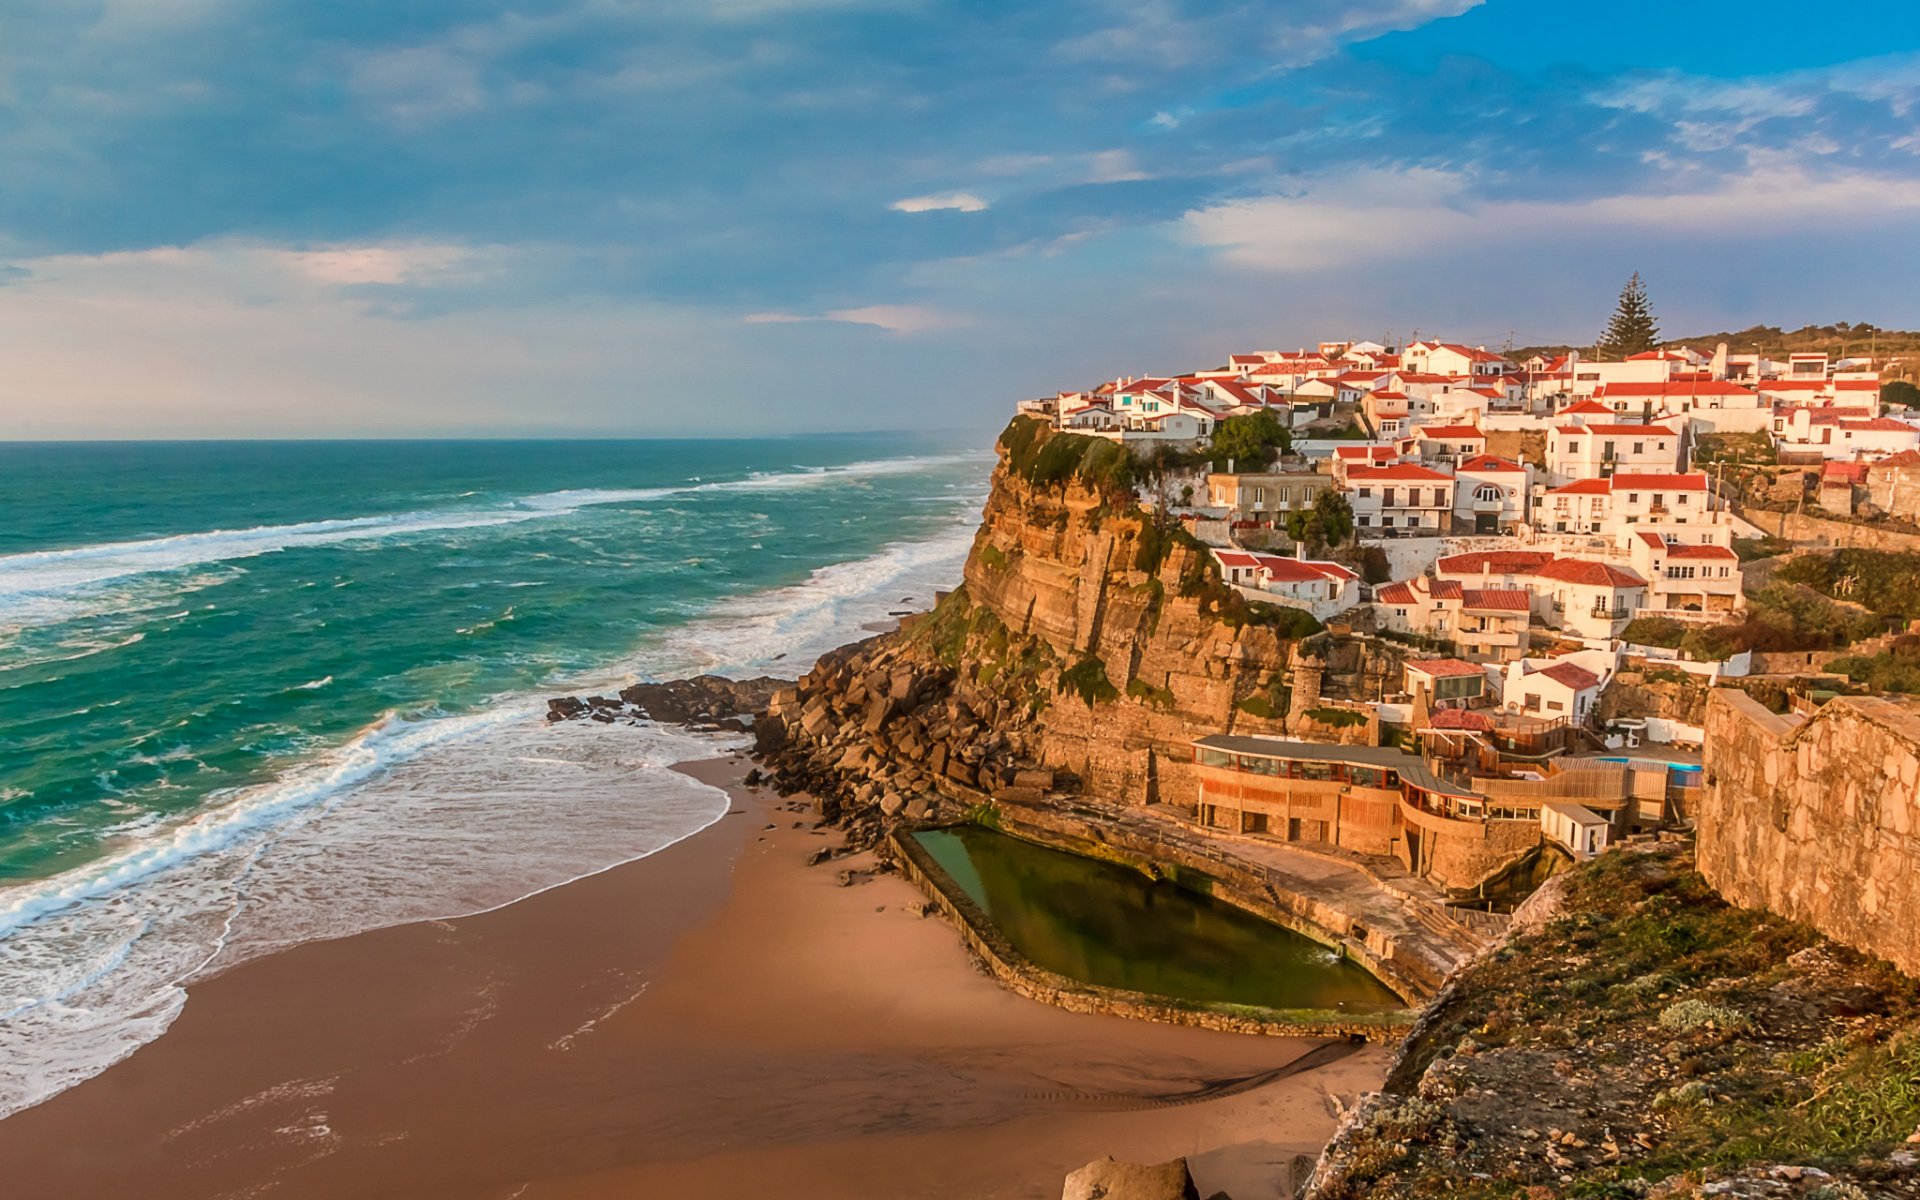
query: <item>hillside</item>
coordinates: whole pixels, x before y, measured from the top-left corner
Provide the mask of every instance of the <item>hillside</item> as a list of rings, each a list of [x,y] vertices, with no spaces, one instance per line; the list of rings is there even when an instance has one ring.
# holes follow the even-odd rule
[[[1834,1200],[1920,1193],[1920,1148],[1907,1144],[1920,1124],[1920,985],[1793,922],[1726,905],[1692,868],[1691,847],[1670,845],[1611,853],[1551,883],[1519,917],[1512,940],[1457,974],[1407,1041],[1381,1095],[1352,1115],[1322,1159],[1307,1200],[1406,1200],[1449,1197],[1819,1196]]]
[[[1705,354],[1724,341],[1732,353],[1750,353],[1758,349],[1761,353],[1780,357],[1797,352],[1826,352],[1836,357],[1872,353],[1881,358],[1898,357],[1905,359],[1898,369],[1886,373],[1887,378],[1913,378],[1920,365],[1920,332],[1878,329],[1870,324],[1840,323],[1831,325],[1809,325],[1790,332],[1774,326],[1757,326],[1742,330],[1707,333],[1670,339],[1661,344],[1668,349],[1687,345]],[[1578,346],[1560,345],[1520,347],[1509,356],[1521,360],[1534,354],[1562,354],[1574,349],[1591,354],[1591,344]]]

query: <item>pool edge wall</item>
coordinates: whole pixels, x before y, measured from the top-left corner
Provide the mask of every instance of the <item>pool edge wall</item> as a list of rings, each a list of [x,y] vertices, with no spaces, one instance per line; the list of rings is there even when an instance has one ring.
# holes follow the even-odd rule
[[[1233,1033],[1316,1038],[1358,1038],[1379,1042],[1396,1042],[1404,1036],[1415,1017],[1411,1011],[1377,1014],[1350,1014],[1324,1010],[1272,1009],[1224,1004],[1192,1003],[1075,980],[1037,965],[1015,948],[983,909],[972,900],[914,835],[922,830],[900,830],[888,839],[904,873],[959,930],[968,951],[1007,989],[1026,998],[1074,1012],[1124,1017]],[[1308,935],[1323,943],[1339,945],[1322,931]],[[1069,847],[1051,845],[1038,839],[1020,839],[1072,853]],[[1382,978],[1393,991],[1401,990]]]

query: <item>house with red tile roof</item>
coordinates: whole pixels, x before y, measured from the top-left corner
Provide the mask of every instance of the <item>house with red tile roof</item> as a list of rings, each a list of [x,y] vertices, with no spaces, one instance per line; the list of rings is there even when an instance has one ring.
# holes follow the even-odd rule
[[[1456,581],[1422,576],[1377,587],[1374,597],[1374,618],[1380,628],[1453,643],[1462,658],[1475,662],[1501,663],[1523,657],[1528,649],[1533,602],[1532,594],[1524,588],[1469,588]]]
[[[1586,724],[1595,712],[1604,683],[1600,676],[1570,661],[1550,660],[1544,664],[1533,661],[1517,662],[1509,666],[1502,691],[1505,702],[1522,714],[1546,719],[1563,718],[1576,725]]]
[[[1421,341],[1409,345],[1403,352],[1403,360],[1409,369],[1419,372],[1453,376],[1502,376],[1513,366],[1505,358],[1482,347],[1469,347],[1459,344],[1434,341]]]
[[[1635,612],[1646,606],[1648,580],[1625,565],[1599,560],[1557,556],[1547,551],[1493,551],[1444,556],[1435,563],[1435,579],[1457,582],[1464,588],[1526,589],[1534,598],[1534,612],[1550,624],[1586,638],[1607,639],[1615,636]]]
[[[1226,581],[1242,590],[1249,598],[1306,610],[1321,621],[1360,604],[1360,583],[1357,574],[1339,563],[1255,552],[1215,548],[1212,553]]]
[[[1681,470],[1684,438],[1675,426],[1664,422],[1642,423],[1603,423],[1596,420],[1587,423],[1557,422],[1547,433],[1547,467],[1552,482],[1557,485],[1581,479],[1603,478],[1618,471],[1640,472],[1659,471],[1671,472]]]
[[[1453,523],[1455,532],[1481,534],[1510,534],[1530,522],[1533,474],[1531,465],[1481,453],[1464,458],[1454,468],[1456,483],[1454,499]]]
[[[1439,536],[1450,529],[1455,479],[1448,473],[1409,463],[1380,466],[1347,467],[1344,489],[1354,513],[1355,524],[1360,537],[1403,536]]]
[[[1475,424],[1455,424],[1423,423],[1412,430],[1410,435],[1417,439],[1419,456],[1424,463],[1450,468],[1460,460],[1486,453],[1486,434]]]
[[[1738,556],[1729,546],[1680,542],[1655,532],[1641,531],[1633,537],[1630,548],[1633,568],[1649,582],[1647,609],[1689,613],[1733,613],[1745,607],[1742,569]]]
[[[1846,415],[1866,411],[1837,407],[1823,408],[1799,407],[1773,412],[1776,443],[1782,454],[1842,460],[1876,460],[1920,447],[1920,425],[1889,417]]]

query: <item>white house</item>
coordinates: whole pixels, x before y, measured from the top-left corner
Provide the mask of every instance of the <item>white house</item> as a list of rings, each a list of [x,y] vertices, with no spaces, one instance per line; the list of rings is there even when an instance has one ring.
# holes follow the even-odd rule
[[[1610,826],[1607,820],[1584,806],[1570,802],[1547,802],[1541,809],[1541,822],[1544,835],[1565,848],[1578,859],[1590,858],[1604,851],[1607,845]]]
[[[1359,576],[1339,563],[1243,551],[1214,549],[1213,554],[1227,582],[1259,594],[1251,598],[1303,609],[1322,620],[1359,604]]]
[[[1402,463],[1387,466],[1346,468],[1346,487],[1358,530],[1363,535],[1405,536],[1438,535],[1449,529],[1453,503],[1454,478],[1446,473],[1413,464]]]
[[[1460,582],[1465,589],[1522,588],[1534,595],[1534,613],[1584,638],[1605,639],[1614,636],[1646,603],[1648,581],[1627,567],[1588,559],[1558,557],[1546,551],[1496,551],[1466,553],[1441,557],[1434,566],[1435,578]]]
[[[1484,347],[1472,348],[1457,344],[1423,341],[1407,346],[1402,356],[1405,367],[1416,372],[1457,377],[1468,376],[1498,376],[1507,373],[1511,366],[1501,355],[1487,351]]]
[[[1455,469],[1454,522],[1455,529],[1480,534],[1512,533],[1517,527],[1527,523],[1530,515],[1532,467],[1482,453],[1462,460]]]
[[[1563,718],[1574,724],[1585,724],[1596,708],[1603,684],[1600,676],[1572,662],[1561,660],[1523,660],[1507,665],[1503,695],[1506,702],[1521,713],[1546,719]]]
[[[1673,472],[1680,468],[1683,439],[1679,432],[1660,423],[1638,424],[1557,424],[1547,437],[1548,471],[1555,485],[1579,479],[1603,478],[1618,471],[1639,472]]]
[[[1418,453],[1422,461],[1440,463],[1450,466],[1458,461],[1486,453],[1486,434],[1478,427],[1471,424],[1429,424],[1416,427],[1410,434],[1418,440]]]
[[[1649,580],[1648,609],[1730,613],[1744,607],[1743,573],[1737,554],[1726,546],[1677,542],[1656,533],[1642,531],[1632,539],[1632,559],[1635,569]]]
[[[1920,447],[1920,427],[1891,417],[1852,417],[1839,415],[1851,410],[1839,408],[1817,409],[1799,407],[1785,414],[1775,413],[1776,443],[1782,452],[1820,455],[1823,459],[1875,460]]]

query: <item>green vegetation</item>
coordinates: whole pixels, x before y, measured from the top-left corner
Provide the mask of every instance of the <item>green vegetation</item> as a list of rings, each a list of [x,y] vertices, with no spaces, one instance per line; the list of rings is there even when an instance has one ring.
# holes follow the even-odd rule
[[[1887,650],[1877,655],[1843,657],[1830,662],[1825,670],[1846,677],[1854,683],[1872,691],[1920,694],[1920,635],[1903,635],[1894,639]]]
[[[1005,571],[1011,563],[1008,556],[996,547],[989,544],[981,548],[979,555],[981,562],[989,569],[995,571]]]
[[[1178,701],[1170,690],[1163,687],[1155,687],[1146,683],[1143,679],[1136,678],[1127,683],[1126,692],[1128,696],[1167,710],[1173,709]]]
[[[1677,620],[1663,617],[1641,617],[1630,621],[1620,634],[1624,641],[1637,645],[1673,649],[1679,648],[1686,632],[1686,626]]]
[[[1251,715],[1267,719],[1279,719],[1285,716],[1290,706],[1291,693],[1283,677],[1274,677],[1261,691],[1236,702],[1236,708]]]
[[[1892,1179],[1871,1164],[1900,1147],[1920,1123],[1920,983],[1769,913],[1730,907],[1693,870],[1689,850],[1608,853],[1568,874],[1561,917],[1514,940],[1466,971],[1387,1083],[1388,1096],[1354,1139],[1334,1195],[1350,1200],[1403,1197],[1645,1196],[1648,1183],[1688,1172],[1715,1173],[1768,1162],[1818,1166],[1844,1180]],[[1567,1131],[1561,1148],[1573,1163],[1543,1161],[1536,1138],[1552,1127]],[[1450,1056],[1442,1086],[1414,1088],[1429,1064]],[[1580,1096],[1589,1120],[1553,1098]]]
[[[1920,408],[1920,387],[1907,380],[1897,379],[1884,383],[1879,394],[1883,405],[1910,408]]]
[[[1210,441],[1209,458],[1215,471],[1225,471],[1231,462],[1235,471],[1257,472],[1271,465],[1275,458],[1291,449],[1291,436],[1272,411],[1264,411],[1233,416],[1218,425]]]
[[[1660,348],[1690,347],[1707,354],[1724,341],[1732,354],[1759,352],[1778,358],[1794,352],[1826,352],[1836,357],[1863,356],[1871,352],[1883,358],[1891,355],[1907,357],[1920,352],[1920,331],[1883,330],[1869,323],[1840,322],[1827,325],[1808,325],[1789,332],[1777,326],[1757,325],[1743,330],[1706,333],[1661,340]],[[1520,360],[1535,354],[1555,354],[1586,347],[1543,345],[1518,348],[1511,354]]]
[[[1134,560],[1134,568],[1152,575],[1157,574],[1173,548],[1177,546],[1186,548],[1203,558],[1207,557],[1207,547],[1179,522],[1163,522],[1143,517],[1141,533]]]
[[[1732,432],[1700,435],[1696,438],[1692,461],[1695,467],[1720,463],[1753,464],[1778,464],[1777,448],[1771,436],[1763,432]]]
[[[1295,543],[1303,543],[1314,553],[1343,544],[1352,536],[1354,528],[1353,512],[1345,494],[1330,488],[1319,493],[1310,507],[1289,511],[1284,522],[1288,535]]]
[[[1742,563],[1750,562],[1785,554],[1793,548],[1793,543],[1783,538],[1768,535],[1760,538],[1733,537],[1732,548]]]
[[[964,586],[956,588],[941,600],[931,612],[914,626],[909,635],[910,640],[926,647],[941,661],[950,667],[958,667],[969,634],[973,615],[973,607]],[[983,609],[982,613],[990,617],[990,613]]]
[[[1042,488],[1057,488],[1073,480],[1116,499],[1123,496],[1130,505],[1139,470],[1134,456],[1117,441],[1079,434],[1056,432],[1041,418],[1023,415],[1015,417],[1000,437],[1010,471],[1030,484]]]
[[[1694,625],[1664,617],[1640,617],[1628,623],[1621,635],[1625,641],[1637,645],[1679,650],[1684,656],[1695,661],[1724,661],[1744,649],[1750,649],[1742,635],[1742,627],[1727,625]]]
[[[1061,673],[1056,691],[1071,691],[1077,695],[1090,707],[1115,700],[1120,694],[1108,677],[1104,663],[1096,657],[1088,656]]]
[[[1598,355],[1618,359],[1654,349],[1659,342],[1659,330],[1645,286],[1636,271],[1622,290],[1611,318],[1594,347]]]
[[[1775,578],[1805,585],[1824,595],[1860,604],[1879,616],[1907,620],[1920,618],[1920,553],[1843,549],[1827,554],[1806,554],[1780,566]]]
[[[1305,715],[1310,719],[1329,728],[1338,729],[1365,725],[1368,719],[1366,715],[1352,710],[1332,707],[1316,707],[1305,710]]]

